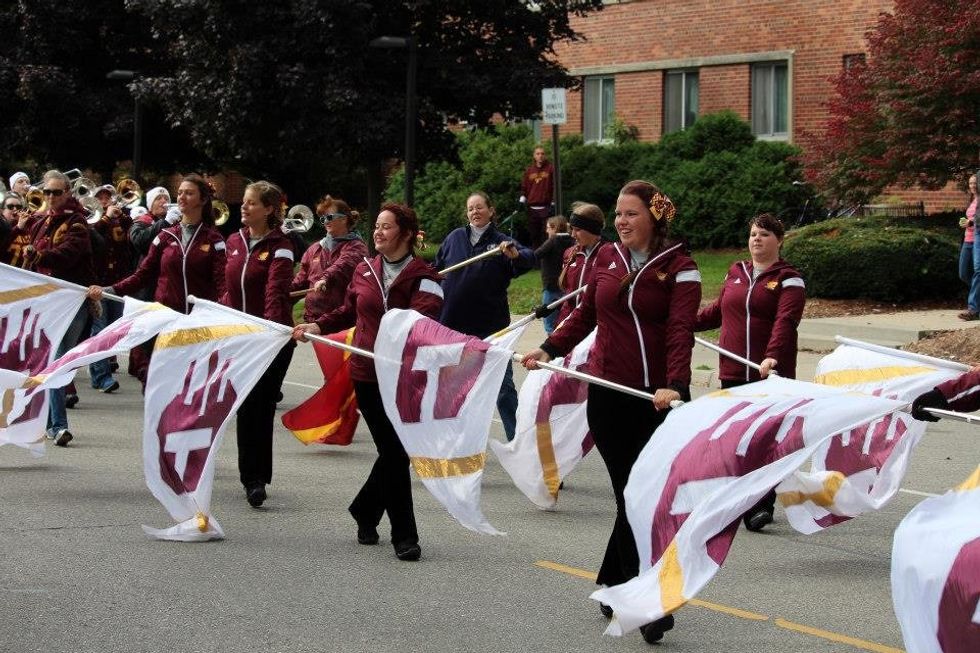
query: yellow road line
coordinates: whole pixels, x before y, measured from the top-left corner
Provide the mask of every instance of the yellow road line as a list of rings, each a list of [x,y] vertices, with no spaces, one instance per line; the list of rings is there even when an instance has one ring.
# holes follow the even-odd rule
[[[844,635],[791,622],[781,618],[776,618],[773,623],[779,627],[836,642],[850,645],[862,649],[879,653],[904,653],[903,650],[868,641],[855,638]]]
[[[776,626],[804,634],[851,646],[876,653],[905,653],[903,650],[833,632],[794,623],[781,618],[776,618],[772,621]],[[719,604],[695,599],[687,602],[691,605],[754,621],[769,621],[769,616]],[[589,571],[549,561],[540,560],[533,563],[537,566],[595,582],[596,574]]]

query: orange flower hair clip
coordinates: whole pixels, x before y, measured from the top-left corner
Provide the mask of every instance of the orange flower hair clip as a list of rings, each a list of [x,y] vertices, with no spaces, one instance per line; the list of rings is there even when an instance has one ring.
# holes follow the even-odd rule
[[[649,207],[652,214],[656,220],[666,219],[669,224],[674,218],[676,213],[676,209],[670,198],[663,193],[657,192],[652,197]]]

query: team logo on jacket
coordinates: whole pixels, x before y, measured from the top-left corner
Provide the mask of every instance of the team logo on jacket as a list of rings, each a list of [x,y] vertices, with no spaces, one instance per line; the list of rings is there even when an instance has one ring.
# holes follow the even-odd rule
[[[258,255],[258,260],[263,261],[267,260],[268,256],[269,256],[269,252],[263,252]]]
[[[668,273],[659,271],[655,273],[658,279],[658,280],[662,282],[666,280],[667,276],[667,274]]]
[[[206,253],[210,251],[210,243],[205,243],[200,246],[199,250]]]
[[[778,287],[778,282],[776,281],[771,281],[766,284],[766,288],[770,290],[774,290]]]

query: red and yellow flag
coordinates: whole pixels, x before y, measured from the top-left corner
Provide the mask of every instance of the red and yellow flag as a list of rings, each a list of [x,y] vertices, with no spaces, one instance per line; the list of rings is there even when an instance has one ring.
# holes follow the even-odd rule
[[[324,377],[324,385],[302,404],[282,415],[282,423],[304,444],[318,443],[345,446],[351,443],[359,418],[354,390],[349,371],[349,359],[352,353],[314,341],[312,344]],[[351,344],[354,332],[352,328],[346,331],[326,336],[331,340]]]

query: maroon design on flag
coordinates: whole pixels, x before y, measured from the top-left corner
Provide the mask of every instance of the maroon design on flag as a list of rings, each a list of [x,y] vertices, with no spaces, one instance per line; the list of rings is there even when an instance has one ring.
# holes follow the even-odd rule
[[[230,414],[235,402],[237,394],[230,380],[226,377],[231,361],[226,359],[217,373],[218,361],[218,352],[212,352],[208,360],[208,372],[203,384],[194,391],[190,387],[198,361],[192,361],[185,376],[182,390],[162,411],[158,427],[160,470],[162,480],[178,495],[196,490],[211,448],[218,430]]]
[[[422,421],[422,406],[432,369],[439,368],[435,402],[432,418],[437,420],[455,418],[482,371],[490,345],[482,340],[455,332],[427,318],[414,322],[405,343],[396,392],[396,403],[402,423],[418,423]]]
[[[847,476],[872,468],[879,471],[908,429],[902,418],[887,414],[885,417],[852,430],[848,434],[848,442],[845,444],[843,435],[837,435],[831,441],[825,460],[825,469],[840,472]],[[889,429],[893,421],[896,421],[894,434],[889,438]],[[871,441],[869,446],[865,446],[865,441],[869,436]],[[864,449],[868,449],[868,453],[864,453]]]
[[[975,653],[980,650],[980,624],[973,621],[980,599],[980,537],[963,545],[953,562],[941,596],[938,608],[938,617],[937,638],[944,653]]]
[[[116,325],[112,325],[95,336],[87,339],[75,352],[65,355],[53,363],[58,363],[58,367],[64,366],[84,356],[97,352],[110,350],[128,335],[134,324],[130,321]],[[46,367],[41,373],[47,373],[56,368],[53,364]]]
[[[752,436],[744,454],[737,453],[740,443],[751,427],[770,410],[772,406],[762,406],[755,410],[723,427],[727,421],[754,404],[743,401],[731,407],[712,424],[695,435],[676,456],[672,464],[653,518],[651,561],[654,565],[661,557],[690,513],[672,514],[672,508],[679,488],[688,483],[726,477],[740,477],[802,448],[804,418],[796,415],[782,442],[776,442],[775,438],[788,414],[812,401],[804,398],[783,411],[768,416],[752,430]],[[738,526],[738,517],[725,529],[707,542],[708,553],[719,566],[724,561]]]
[[[550,422],[551,412],[555,406],[573,404],[581,404],[587,400],[588,390],[588,384],[584,382],[562,374],[554,373],[542,389],[537,408],[535,420],[535,424],[545,424]],[[582,458],[586,455],[594,445],[591,432],[587,431],[581,443]],[[564,367],[569,367],[567,359]]]
[[[31,312],[31,308],[25,307],[19,333],[8,343],[6,351],[0,351],[0,367],[32,375],[41,371],[47,364],[52,345],[45,332],[38,325],[39,315]],[[10,317],[0,317],[0,343],[5,342],[10,324]]]

